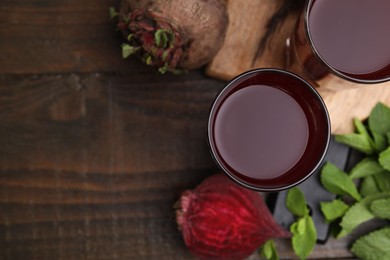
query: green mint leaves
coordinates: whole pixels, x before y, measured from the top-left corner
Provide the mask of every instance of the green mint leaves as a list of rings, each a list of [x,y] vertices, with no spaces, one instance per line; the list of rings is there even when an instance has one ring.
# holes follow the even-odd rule
[[[374,148],[372,142],[366,135],[360,134],[350,134],[346,135],[339,135],[334,138],[338,142],[343,143],[357,150],[369,155],[373,153],[374,152]]]
[[[339,196],[334,200],[321,203],[321,210],[328,222],[337,222],[341,229],[337,237],[341,237],[347,235],[360,225],[370,220],[377,218],[390,220],[390,108],[379,102],[373,109],[369,116],[366,124],[357,119],[353,121],[356,129],[355,133],[336,136],[336,141],[343,143],[367,155],[347,173],[337,168],[334,164],[328,163],[323,167],[321,174],[321,182],[326,189]],[[359,238],[352,246],[351,251],[358,257],[362,259],[390,259],[390,227],[386,227]]]
[[[349,208],[349,206],[341,200],[337,199],[336,199],[331,202],[321,202],[320,207],[321,205],[321,211],[322,211],[324,215],[326,220],[329,222],[335,221],[337,219],[343,216]]]
[[[390,147],[388,148],[384,151],[379,154],[379,162],[381,166],[387,170],[389,170],[390,172]]]
[[[292,243],[295,254],[302,259],[306,259],[314,248],[316,243],[317,235],[313,220],[309,215],[304,215],[306,216],[301,217],[295,222],[291,226],[290,230],[292,234]]]
[[[379,199],[372,202],[370,206],[370,209],[373,215],[379,218],[384,219],[389,219],[390,221],[390,198],[385,198],[387,199]]]
[[[353,245],[351,250],[355,255],[361,259],[370,260],[386,259],[390,259],[390,227],[386,227],[388,228],[383,228],[377,231],[372,232],[369,234],[358,239]]]
[[[351,171],[349,176],[351,179],[355,179],[362,178],[376,174],[384,171],[384,169],[378,162],[378,161],[373,158],[365,158],[355,166]]]
[[[322,170],[321,181],[324,187],[329,191],[335,194],[340,195],[349,195],[356,200],[360,200],[361,198],[354,183],[348,175],[339,169],[334,165],[328,162],[325,165]]]
[[[288,191],[288,193],[286,199],[286,205],[290,212],[294,215],[299,217],[303,217],[307,215],[308,215],[309,211],[306,204],[306,201],[302,192],[302,191],[297,188],[293,188]]]
[[[261,252],[260,253],[261,257],[262,257],[268,260],[279,260],[279,257],[276,248],[274,240],[271,239],[266,242],[265,242],[261,248]]]
[[[336,141],[343,143],[351,147],[368,155],[371,155],[375,153],[381,152],[387,148],[389,143],[390,129],[390,108],[385,105],[379,102],[373,109],[370,114],[368,120],[368,130],[366,127],[360,120],[356,119],[355,118],[354,123],[357,133],[348,134],[344,135],[336,135]]]
[[[292,234],[292,244],[295,254],[301,259],[306,259],[314,248],[316,243],[317,237],[317,232],[312,218],[309,214],[309,211],[304,195],[300,189],[296,187],[289,189],[286,198],[286,205],[289,210],[297,217],[297,220],[291,225],[290,230]]]
[[[384,193],[378,193],[369,195],[357,203],[353,204],[345,214],[341,220],[340,225],[343,229],[342,234],[338,237],[348,234],[353,231],[356,227],[365,222],[375,218],[375,215],[371,211],[370,207],[374,201],[383,199],[390,198],[390,192],[386,192]]]
[[[378,103],[372,110],[368,119],[368,124],[371,131],[380,135],[384,136],[388,133],[390,132],[390,108],[385,105],[382,103]]]

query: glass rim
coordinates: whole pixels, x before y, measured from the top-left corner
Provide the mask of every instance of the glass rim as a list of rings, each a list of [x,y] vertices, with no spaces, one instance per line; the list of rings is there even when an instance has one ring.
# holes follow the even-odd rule
[[[356,83],[365,84],[372,84],[383,83],[389,81],[390,81],[390,75],[386,77],[378,79],[361,79],[356,77],[350,76],[332,67],[320,54],[320,53],[315,46],[310,32],[309,24],[308,20],[309,20],[310,9],[313,3],[314,2],[318,0],[307,0],[306,3],[304,11],[304,21],[305,33],[309,43],[312,52],[319,62],[330,72],[342,78]]]
[[[277,192],[288,189],[300,184],[314,174],[321,165],[327,153],[330,144],[331,134],[331,126],[330,117],[326,105],[318,91],[307,81],[294,73],[282,69],[272,68],[260,68],[254,69],[242,73],[230,80],[215,98],[210,110],[207,129],[207,136],[209,149],[213,159],[218,167],[233,181],[246,188],[260,192]],[[217,155],[217,151],[213,134],[213,121],[218,105],[217,103],[225,93],[229,91],[232,85],[244,77],[253,74],[260,73],[263,72],[271,72],[283,74],[288,77],[291,77],[303,83],[309,91],[313,93],[324,112],[327,127],[326,136],[326,140],[324,144],[324,148],[320,157],[313,168],[300,179],[287,185],[282,185],[279,187],[268,187],[264,186],[260,187],[246,182],[242,180],[229,170],[225,165],[226,164],[219,159]]]

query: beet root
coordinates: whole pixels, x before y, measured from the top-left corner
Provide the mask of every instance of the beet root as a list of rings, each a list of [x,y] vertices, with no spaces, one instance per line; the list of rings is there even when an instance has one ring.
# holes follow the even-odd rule
[[[193,254],[203,259],[244,259],[260,247],[263,243],[272,238],[279,237],[290,237],[290,233],[276,223],[261,196],[256,192],[244,188],[232,182],[229,178],[222,174],[218,174],[208,178],[204,181],[192,191],[185,191],[178,202],[179,207],[176,213],[176,220],[183,235],[185,243]]]
[[[124,57],[137,53],[147,65],[158,67],[160,72],[195,69],[200,67],[211,61],[221,47],[223,43],[228,23],[228,15],[225,0],[122,0],[121,6],[119,12],[114,14],[118,15],[118,27],[122,32],[125,37],[127,42],[122,45],[122,53]]]

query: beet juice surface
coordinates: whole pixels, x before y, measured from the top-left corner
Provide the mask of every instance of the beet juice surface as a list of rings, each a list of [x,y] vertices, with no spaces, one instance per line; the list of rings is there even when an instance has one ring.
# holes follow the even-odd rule
[[[250,188],[258,190],[270,191],[282,189],[295,185],[305,179],[316,169],[323,158],[327,149],[330,133],[329,119],[325,106],[317,92],[306,82],[293,74],[279,70],[261,69],[245,73],[232,81],[227,86],[218,96],[211,111],[209,122],[209,141],[212,153],[219,166],[232,178],[241,184]]]

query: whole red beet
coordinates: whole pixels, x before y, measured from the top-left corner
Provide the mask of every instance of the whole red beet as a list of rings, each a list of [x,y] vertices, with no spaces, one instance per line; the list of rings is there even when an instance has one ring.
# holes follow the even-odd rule
[[[243,259],[251,254],[265,242],[270,239],[276,237],[289,237],[290,233],[276,223],[261,196],[257,193],[239,186],[232,182],[229,178],[222,174],[210,176],[192,191],[184,191],[179,201],[180,206],[176,213],[176,220],[182,232],[185,243],[193,254],[203,259]]]
[[[173,71],[177,69],[195,69],[209,62],[215,55],[222,45],[225,35],[228,23],[227,9],[225,0],[123,0],[118,14],[119,20],[118,27],[123,33],[127,40],[126,44],[122,45],[124,57],[134,53],[138,53],[146,64],[160,68],[160,72]]]

